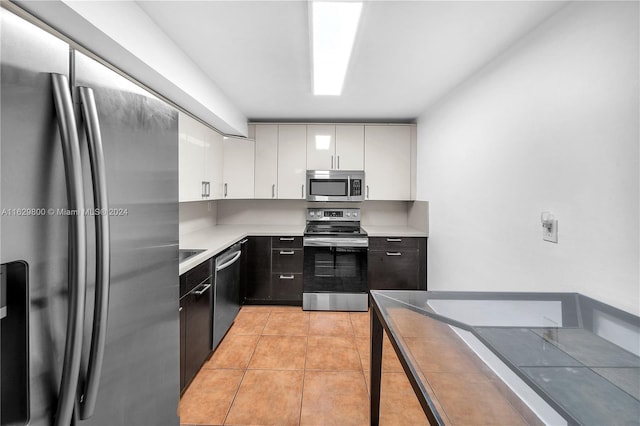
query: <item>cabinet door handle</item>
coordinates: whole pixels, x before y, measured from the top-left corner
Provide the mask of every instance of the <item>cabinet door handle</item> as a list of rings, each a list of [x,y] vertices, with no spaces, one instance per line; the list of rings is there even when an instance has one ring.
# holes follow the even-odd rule
[[[205,293],[211,286],[211,284],[206,284],[201,290],[193,291],[193,293],[199,296]]]
[[[366,185],[366,198],[369,199],[369,185]]]
[[[282,241],[294,241],[295,239],[295,237],[280,237],[279,240]]]
[[[389,256],[400,256],[403,254],[399,252],[386,252],[386,255]]]
[[[387,238],[386,241],[389,242],[402,242],[402,239],[400,238]]]
[[[292,280],[294,279],[294,275],[280,275],[279,278],[281,279],[288,280]]]
[[[334,167],[334,157],[332,154],[331,159],[331,169],[335,168]]]
[[[337,156],[337,167],[335,168],[340,169],[340,156]]]
[[[247,243],[248,241],[248,239],[242,239],[244,240],[240,241],[240,244],[243,245]]]
[[[179,312],[182,312],[183,308],[184,307],[179,307]]]
[[[275,184],[272,184],[272,198],[275,198]]]
[[[305,184],[302,184],[301,189],[301,198],[303,199],[305,198],[304,185]]]
[[[294,255],[295,253],[295,251],[291,250],[293,251],[280,251],[279,254],[282,255]]]
[[[202,189],[201,193],[202,192],[201,196],[204,198],[206,197],[206,183],[207,182],[203,181],[201,183]]]
[[[226,182],[224,185],[224,196],[226,197],[228,193],[228,186]]]

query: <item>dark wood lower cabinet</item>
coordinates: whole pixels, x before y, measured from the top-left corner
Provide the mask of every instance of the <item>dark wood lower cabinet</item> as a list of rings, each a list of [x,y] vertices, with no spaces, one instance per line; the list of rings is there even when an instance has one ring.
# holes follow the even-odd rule
[[[181,292],[179,304],[180,308],[180,382],[181,392],[184,391],[211,353],[212,327],[212,286],[213,282],[211,258],[180,277],[180,288]]]
[[[302,280],[303,258],[302,237],[249,237],[247,245],[246,274],[246,283],[243,300],[245,304],[281,304],[302,305]]]
[[[303,277],[301,273],[274,273],[271,278],[273,300],[285,304],[293,304],[297,305],[302,303],[303,281]]]
[[[271,237],[249,237],[246,246],[247,255],[246,262],[246,284],[244,296],[244,303],[251,304],[256,304],[269,303],[271,299]]]
[[[370,237],[369,242],[367,280],[369,290],[426,290],[426,238],[386,237]]]
[[[186,312],[184,309],[183,297],[182,299],[181,297],[179,306],[180,324],[180,389],[183,390],[186,384],[185,380],[186,350]]]

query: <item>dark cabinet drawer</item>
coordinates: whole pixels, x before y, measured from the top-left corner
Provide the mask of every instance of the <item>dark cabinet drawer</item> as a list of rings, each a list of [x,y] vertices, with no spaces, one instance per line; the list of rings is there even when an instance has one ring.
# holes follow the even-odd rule
[[[302,273],[303,269],[303,255],[304,251],[301,249],[293,249],[283,248],[276,250],[272,250],[272,273]]]
[[[192,269],[187,272],[181,276],[181,283],[180,290],[181,296],[189,292],[194,288],[206,280],[210,280],[212,276],[212,263],[211,258]],[[182,278],[184,276],[184,284]]]
[[[285,236],[279,237],[271,237],[272,248],[276,249],[277,248],[303,248],[303,242],[302,237],[298,236],[297,237]]]
[[[413,250],[403,251],[396,250],[392,251],[369,251],[368,258],[368,286],[370,290],[380,290],[378,289],[391,290],[399,289],[408,290],[414,290],[423,289],[424,287],[420,285],[419,254],[418,250]]]
[[[299,273],[283,273],[279,274],[273,273],[271,280],[273,296],[273,300],[284,302],[302,302],[303,280],[303,276]]]
[[[369,250],[399,251],[402,250],[417,250],[419,247],[419,242],[420,238],[404,237],[369,237]]]

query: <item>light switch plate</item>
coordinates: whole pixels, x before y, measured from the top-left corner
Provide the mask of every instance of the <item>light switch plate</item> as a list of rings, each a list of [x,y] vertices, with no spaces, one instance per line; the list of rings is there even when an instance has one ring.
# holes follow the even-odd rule
[[[542,227],[543,236],[543,240],[546,241],[554,243],[558,243],[558,220],[556,219],[552,219],[551,222],[552,222],[552,226],[550,228]]]

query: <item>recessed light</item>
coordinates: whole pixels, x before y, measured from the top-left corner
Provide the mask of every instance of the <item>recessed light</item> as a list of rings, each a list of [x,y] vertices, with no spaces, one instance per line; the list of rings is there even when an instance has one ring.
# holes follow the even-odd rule
[[[312,28],[313,70],[313,90],[315,95],[341,95],[345,76],[353,47],[362,9],[362,2],[334,2],[312,1]]]

